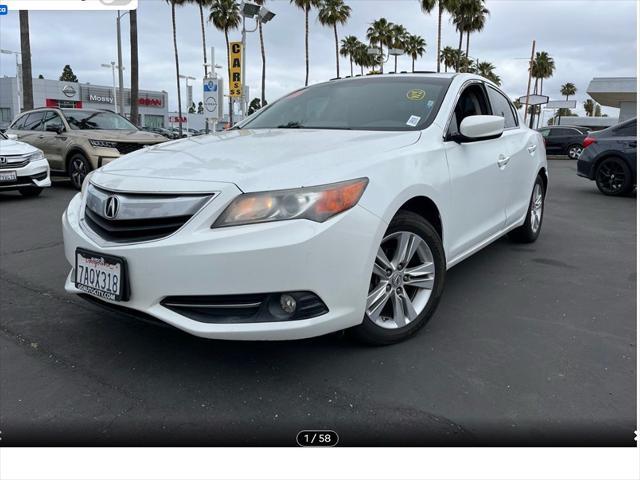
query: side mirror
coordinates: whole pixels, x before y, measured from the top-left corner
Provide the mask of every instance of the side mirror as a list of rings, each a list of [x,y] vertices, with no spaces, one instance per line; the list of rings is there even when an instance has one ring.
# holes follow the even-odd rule
[[[468,143],[472,142],[499,138],[503,134],[505,121],[503,116],[485,115],[473,115],[463,119],[460,126],[460,133],[451,139],[459,143]]]
[[[63,126],[59,125],[47,125],[46,127],[46,131],[50,132],[54,132],[58,134],[61,134],[65,130]]]
[[[9,140],[17,141],[18,139],[18,135],[9,133],[7,133],[6,136],[8,139]]]

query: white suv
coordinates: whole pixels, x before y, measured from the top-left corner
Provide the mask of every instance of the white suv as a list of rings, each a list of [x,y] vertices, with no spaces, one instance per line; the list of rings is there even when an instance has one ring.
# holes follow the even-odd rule
[[[15,135],[6,135],[0,132],[0,191],[17,190],[24,196],[36,196],[40,194],[43,188],[51,186],[49,164],[42,151],[25,143],[17,141]]]
[[[547,182],[546,156],[541,135],[525,126],[507,96],[486,79],[470,74],[395,74],[336,80],[295,91],[256,113],[230,131],[157,145],[131,154],[92,173],[63,216],[65,252],[71,267],[65,289],[104,306],[156,318],[194,335],[222,339],[273,340],[310,337],[348,328],[368,343],[387,344],[407,338],[425,324],[434,311],[444,287],[446,270],[508,232],[515,241],[534,242],[540,233]]]

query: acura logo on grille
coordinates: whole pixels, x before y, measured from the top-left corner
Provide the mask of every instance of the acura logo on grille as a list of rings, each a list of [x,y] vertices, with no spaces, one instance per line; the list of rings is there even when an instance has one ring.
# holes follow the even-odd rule
[[[0,157],[0,165],[4,165],[8,163],[8,159],[5,157]]]
[[[119,199],[115,196],[110,196],[107,200],[105,206],[104,212],[106,218],[111,219],[116,218],[118,212],[119,206]]]

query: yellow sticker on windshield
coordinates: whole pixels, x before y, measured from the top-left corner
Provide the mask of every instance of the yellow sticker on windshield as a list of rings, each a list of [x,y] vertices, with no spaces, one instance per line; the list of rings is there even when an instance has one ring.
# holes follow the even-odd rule
[[[418,101],[423,100],[426,94],[425,90],[419,89],[413,89],[407,92],[407,98],[410,100],[414,101]]]

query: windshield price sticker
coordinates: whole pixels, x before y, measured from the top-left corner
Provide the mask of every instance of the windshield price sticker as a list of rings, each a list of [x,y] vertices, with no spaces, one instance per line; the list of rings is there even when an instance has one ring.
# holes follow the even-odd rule
[[[138,0],[4,0],[0,3],[5,4],[8,11],[27,10],[133,10],[138,8]]]
[[[421,120],[421,116],[411,115],[406,124],[407,125],[411,127],[415,127],[419,122]]]

